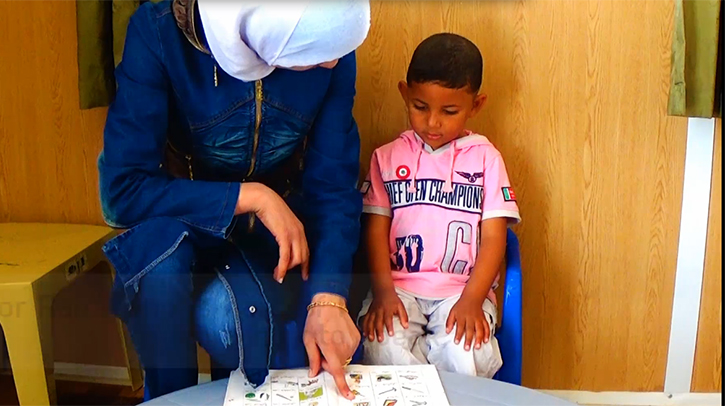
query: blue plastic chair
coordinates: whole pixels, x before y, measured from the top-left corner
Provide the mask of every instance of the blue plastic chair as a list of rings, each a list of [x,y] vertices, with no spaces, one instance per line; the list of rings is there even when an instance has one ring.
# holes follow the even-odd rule
[[[495,335],[498,341],[503,360],[503,366],[495,375],[493,379],[521,386],[522,362],[522,283],[522,275],[518,237],[509,229],[507,234],[506,259],[506,266],[502,321]]]

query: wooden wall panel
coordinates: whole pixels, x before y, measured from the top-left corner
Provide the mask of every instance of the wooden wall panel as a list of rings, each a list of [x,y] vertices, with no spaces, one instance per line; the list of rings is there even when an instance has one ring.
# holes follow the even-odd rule
[[[710,205],[709,222],[702,295],[693,379],[691,389],[696,392],[722,392],[722,386],[722,120],[717,120]]]
[[[464,34],[480,46],[486,60],[485,90],[490,102],[470,127],[488,136],[502,151],[519,197],[524,222],[516,229],[521,238],[525,273],[525,324],[524,383],[537,388],[603,390],[662,390],[672,300],[683,173],[686,120],[666,117],[672,13],[672,3],[656,0],[630,2],[525,0],[498,2],[374,2],[372,33],[358,54],[359,76],[355,113],[362,133],[364,171],[373,148],[394,138],[407,124],[396,86],[417,43],[429,34],[447,29]],[[56,221],[101,223],[95,162],[100,146],[105,110],[78,111],[74,2],[0,2],[0,204],[0,221]],[[56,349],[62,361],[113,364],[120,358],[113,354],[86,359],[67,328],[55,337],[70,350]],[[86,317],[88,325],[101,329],[99,336],[111,341],[113,324],[102,322],[92,313]],[[81,287],[62,301],[97,293]]]
[[[0,2],[0,62],[0,170],[0,221],[34,221],[103,224],[98,196],[96,160],[102,144],[102,130],[106,113],[105,109],[81,111],[78,106],[75,12],[75,2],[63,1],[10,2]]]
[[[373,30],[358,54],[358,96],[355,113],[362,133],[364,169],[374,148],[395,138],[406,125],[406,116],[396,88],[416,45],[426,36],[443,30],[463,34],[478,44],[486,60],[484,90],[490,98],[480,117],[472,122],[470,127],[488,136],[503,154],[518,196],[524,222],[516,229],[522,241],[525,321],[524,384],[538,388],[563,389],[656,391],[663,389],[676,259],[686,134],[686,119],[666,117],[673,4],[661,1],[612,2],[607,0],[541,1],[485,2],[373,2]]]

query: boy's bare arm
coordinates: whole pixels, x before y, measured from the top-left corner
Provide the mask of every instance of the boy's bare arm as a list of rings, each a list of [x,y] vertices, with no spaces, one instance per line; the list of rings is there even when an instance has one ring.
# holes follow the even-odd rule
[[[376,338],[381,343],[384,339],[384,333],[386,329],[390,337],[394,335],[393,317],[397,316],[403,328],[408,328],[408,316],[404,305],[398,296],[393,282],[389,251],[389,238],[391,223],[390,217],[372,214],[365,216],[364,231],[369,265],[371,273],[373,300],[367,312],[362,320],[363,333],[371,342]]]
[[[461,296],[461,300],[470,300],[480,304],[482,306],[495,279],[504,256],[506,244],[507,223],[509,219],[503,218],[491,218],[483,221],[481,227],[481,234],[479,252],[468,282]]]
[[[364,214],[364,236],[367,249],[367,255],[371,276],[373,294],[394,290],[390,261],[389,248],[389,237],[391,225],[391,218],[387,216],[372,214]]]
[[[465,337],[464,347],[466,351],[470,350],[473,343],[478,350],[482,343],[488,343],[490,336],[490,328],[483,311],[483,304],[498,272],[505,251],[507,224],[507,218],[495,218],[484,220],[481,225],[481,233],[479,253],[469,279],[459,300],[450,311],[446,324],[446,333],[450,334],[456,327],[454,341],[457,345]]]

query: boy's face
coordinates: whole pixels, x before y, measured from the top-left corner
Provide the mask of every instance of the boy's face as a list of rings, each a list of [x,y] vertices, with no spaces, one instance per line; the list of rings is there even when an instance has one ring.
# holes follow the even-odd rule
[[[410,122],[413,129],[431,148],[436,149],[460,137],[465,135],[466,121],[476,115],[483,105],[486,99],[485,95],[471,93],[469,86],[459,89],[451,89],[432,82],[422,83],[408,83],[401,81],[398,86],[407,108]]]

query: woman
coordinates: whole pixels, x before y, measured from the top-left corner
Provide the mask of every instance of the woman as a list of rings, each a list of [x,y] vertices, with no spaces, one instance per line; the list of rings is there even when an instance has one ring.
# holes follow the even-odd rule
[[[355,50],[363,41],[369,29],[370,12],[368,2],[350,1],[321,4],[257,4],[228,2],[179,0],[143,4],[129,23],[123,59],[117,69],[118,94],[109,111],[99,163],[101,198],[104,216],[110,226],[130,229],[103,247],[116,272],[112,302],[113,312],[125,322],[145,370],[146,398],[153,398],[197,383],[196,341],[208,351],[213,361],[213,378],[227,376],[230,370],[240,368],[254,385],[264,382],[269,368],[301,367],[309,360],[311,377],[322,368],[332,373],[343,396],[352,397],[342,372],[358,346],[360,336],[345,307],[350,278],[352,256],[358,241],[361,198],[355,187],[358,175],[359,135],[351,113],[355,89]]]

